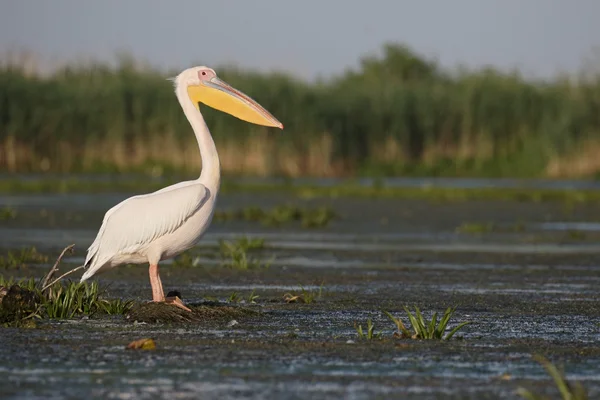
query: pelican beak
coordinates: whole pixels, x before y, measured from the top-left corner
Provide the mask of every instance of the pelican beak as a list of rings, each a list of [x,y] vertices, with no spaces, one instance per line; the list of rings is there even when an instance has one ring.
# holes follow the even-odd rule
[[[193,103],[197,105],[199,102],[221,111],[225,112],[245,121],[259,125],[274,127],[283,129],[283,124],[279,121],[270,113],[254,100],[245,94],[229,85],[217,77],[213,77],[212,79],[200,82],[200,85],[191,85],[187,87],[188,94]]]

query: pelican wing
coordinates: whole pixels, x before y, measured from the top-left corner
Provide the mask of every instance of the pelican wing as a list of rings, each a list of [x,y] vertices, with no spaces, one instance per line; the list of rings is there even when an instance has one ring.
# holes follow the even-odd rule
[[[80,280],[84,281],[89,278],[113,256],[117,254],[134,253],[142,249],[155,240],[178,229],[186,220],[194,214],[204,205],[210,194],[209,190],[202,184],[196,182],[188,185],[178,185],[160,190],[154,193],[130,197],[107,211],[97,237],[89,248],[84,266],[89,267]]]

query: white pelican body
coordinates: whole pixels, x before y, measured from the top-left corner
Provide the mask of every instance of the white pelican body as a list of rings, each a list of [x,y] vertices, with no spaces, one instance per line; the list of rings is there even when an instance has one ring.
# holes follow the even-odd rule
[[[199,101],[249,122],[282,129],[283,125],[255,101],[220,80],[212,69],[205,67],[196,67],[185,70],[175,78],[176,95],[196,135],[202,160],[202,171],[198,179],[178,183],[149,194],[133,196],[116,205],[106,213],[96,238],[88,250],[84,265],[86,270],[81,279],[82,283],[97,273],[127,263],[139,264],[148,262],[154,301],[165,301],[162,285],[158,272],[158,261],[172,258],[193,247],[201,238],[211,223],[220,183],[220,166],[216,147],[199,109]]]

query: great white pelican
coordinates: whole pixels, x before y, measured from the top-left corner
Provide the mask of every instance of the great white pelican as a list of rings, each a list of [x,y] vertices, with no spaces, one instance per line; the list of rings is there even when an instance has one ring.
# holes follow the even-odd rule
[[[124,200],[107,211],[96,237],[88,249],[84,265],[86,270],[81,279],[81,283],[98,273],[126,263],[139,264],[149,262],[149,274],[153,301],[170,303],[189,311],[178,297],[165,299],[159,271],[159,262],[174,257],[191,248],[201,239],[211,222],[220,185],[220,163],[216,147],[199,107],[200,103],[230,114],[242,120],[255,124],[283,129],[283,124],[250,97],[219,79],[213,69],[203,66],[186,69],[174,79],[176,96],[195,133],[202,161],[202,169],[198,179],[178,183],[148,194],[137,195]]]

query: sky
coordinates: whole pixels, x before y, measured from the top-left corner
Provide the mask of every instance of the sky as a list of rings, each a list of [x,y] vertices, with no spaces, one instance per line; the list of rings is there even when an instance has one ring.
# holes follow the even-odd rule
[[[455,67],[460,64],[472,68],[493,65],[502,69],[518,68],[528,76],[550,77],[559,72],[574,73],[581,69],[586,58],[592,58],[600,66],[600,37],[600,0],[263,0],[0,0],[0,55],[23,50],[36,54],[45,66],[75,60],[91,60],[114,61],[117,52],[126,52],[158,68],[182,69],[195,65],[217,66],[226,63],[259,70],[283,70],[305,79],[330,76],[356,66],[362,56],[378,54],[384,43],[393,42],[407,45],[424,56],[438,59],[443,66]]]

